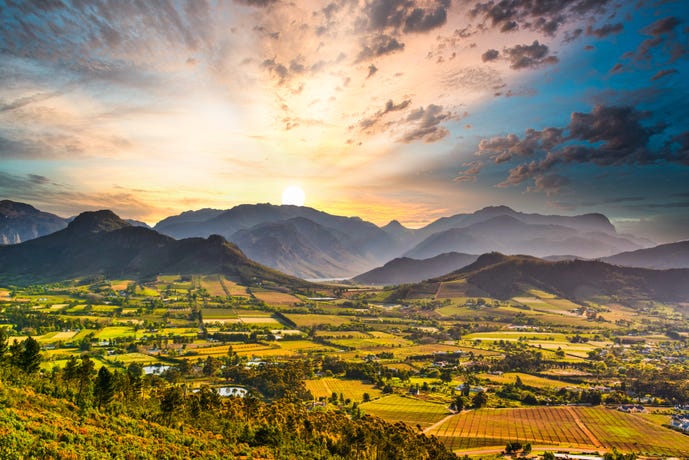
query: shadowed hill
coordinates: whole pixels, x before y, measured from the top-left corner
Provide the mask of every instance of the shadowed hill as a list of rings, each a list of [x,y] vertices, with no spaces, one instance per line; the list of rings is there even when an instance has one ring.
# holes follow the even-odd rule
[[[196,238],[177,240],[146,228],[132,226],[110,211],[84,212],[71,222],[67,228],[52,234],[17,245],[0,248],[0,280],[7,283],[24,284],[79,278],[101,274],[111,278],[122,277],[144,278],[161,273],[222,273],[240,279],[246,283],[273,282],[287,286],[307,285],[307,283],[263,266],[249,259],[234,245],[217,235],[212,235],[206,239]]]
[[[505,299],[522,294],[531,289],[535,288],[573,299],[587,299],[597,296],[616,296],[628,299],[653,299],[661,301],[689,301],[689,270],[656,270],[615,266],[603,262],[578,260],[551,262],[529,256],[507,256],[497,253],[489,253],[479,257],[476,262],[450,274],[415,285],[405,286],[395,294],[398,298],[412,295],[417,290],[429,290],[429,285],[438,285],[443,282],[465,282],[468,289],[477,288],[498,299]]]
[[[465,254],[452,252],[442,254],[432,258],[420,260],[403,257],[395,259],[382,266],[357,276],[352,279],[356,282],[366,284],[389,285],[401,284],[419,282],[423,280],[443,275],[472,263],[477,259],[477,255]]]
[[[634,267],[639,267],[656,269],[689,268],[689,241],[678,242],[660,245],[652,248],[644,249],[622,253],[602,259],[604,261],[613,264]]]

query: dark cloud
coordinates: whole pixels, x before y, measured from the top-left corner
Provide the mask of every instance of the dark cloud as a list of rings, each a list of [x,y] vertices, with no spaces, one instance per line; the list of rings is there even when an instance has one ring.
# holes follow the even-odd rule
[[[386,114],[393,112],[401,111],[407,108],[411,103],[410,98],[396,104],[392,100],[388,100],[383,108],[375,113],[373,116],[366,118],[359,122],[359,126],[362,131],[372,132],[372,128],[378,124]]]
[[[370,30],[411,33],[418,33],[427,32],[445,24],[447,20],[447,10],[450,5],[450,0],[436,0],[432,2],[418,2],[414,0],[374,0],[367,3],[364,8],[363,15],[358,21],[361,26]]]
[[[566,128],[546,128],[542,130],[527,129],[523,137],[512,134],[483,140],[479,143],[476,155],[488,158],[495,163],[510,162],[522,157],[540,157],[529,162],[517,165],[510,170],[508,176],[499,186],[517,185],[529,180],[534,180],[534,189],[554,193],[566,183],[551,170],[560,164],[592,164],[603,167],[623,165],[641,166],[661,162],[671,162],[689,165],[689,132],[673,137],[660,151],[651,147],[651,138],[662,133],[666,129],[663,124],[649,125],[650,113],[639,111],[631,107],[614,107],[598,105],[589,113],[573,112]]]
[[[278,78],[278,82],[281,84],[285,82],[288,78],[289,72],[287,68],[284,64],[277,62],[275,58],[270,59],[263,60],[262,66],[270,71],[274,75]]]
[[[572,182],[567,177],[557,174],[538,175],[534,179],[534,186],[526,190],[529,191],[538,191],[543,192],[548,196],[559,193],[562,188],[570,184]]]
[[[516,156],[524,157],[533,155],[540,152],[547,152],[563,141],[563,130],[556,128],[549,128],[539,131],[529,128],[522,139],[513,134],[508,135],[504,137],[496,137],[489,139],[485,139],[480,142],[478,148],[477,155],[487,155],[493,159],[495,163],[501,163],[510,161]]]
[[[366,79],[370,78],[377,73],[378,69],[374,64],[370,64],[368,68],[368,73]]]
[[[46,184],[50,182],[48,178],[44,176],[35,174],[28,174],[27,176],[29,181],[35,184]]]
[[[276,3],[280,0],[234,0],[234,2],[240,4],[248,6],[257,7],[266,7]]]
[[[558,62],[558,58],[549,54],[549,49],[547,45],[539,43],[537,39],[530,45],[517,45],[512,48],[504,48],[503,53],[510,62],[510,67],[516,70],[521,69],[538,67],[543,65],[554,64]]]
[[[674,136],[666,143],[666,151],[670,160],[689,167],[689,130]]]
[[[586,36],[594,36],[598,38],[603,38],[612,35],[620,33],[624,28],[624,26],[621,22],[616,24],[606,24],[597,29],[590,26],[587,27],[586,32]]]
[[[623,56],[637,63],[647,63],[656,60],[667,58],[669,62],[673,62],[689,53],[689,47],[678,38],[676,28],[682,22],[675,17],[671,16],[666,18],[660,19],[643,29],[644,33],[652,37],[643,41],[634,52],[627,53]]]
[[[682,22],[675,17],[670,17],[664,18],[657,21],[646,27],[643,31],[649,35],[658,36],[670,33],[674,31],[677,26]]]
[[[418,141],[422,141],[426,143],[431,143],[436,142],[447,136],[450,132],[445,128],[439,124],[451,120],[456,120],[460,118],[451,112],[447,111],[443,111],[443,106],[431,104],[425,108],[421,107],[411,112],[408,116],[405,121],[415,126],[407,132],[399,139],[400,142],[407,143]]]
[[[613,74],[621,72],[624,67],[624,65],[620,63],[615,64],[610,71],[610,73],[614,73]]]
[[[655,81],[669,75],[679,73],[677,69],[665,69],[667,70],[662,70],[658,71],[655,75],[651,77],[651,81]]]
[[[470,16],[481,18],[493,27],[505,32],[513,31],[519,29],[525,29],[539,31],[551,36],[557,32],[562,24],[588,14],[596,14],[601,12],[610,0],[492,0],[478,3],[470,10]]]
[[[499,51],[494,49],[489,49],[481,55],[482,61],[484,62],[488,62],[493,61],[499,58]]]
[[[405,33],[416,32],[427,32],[433,29],[441,26],[445,24],[447,20],[447,11],[445,7],[439,7],[434,10],[426,10],[422,8],[414,8],[407,18],[405,19],[404,30]]]
[[[577,40],[582,34],[583,34],[584,30],[580,28],[578,28],[572,31],[567,31],[565,34],[564,42],[566,43],[570,43]]]
[[[403,50],[405,45],[392,36],[381,34],[370,38],[367,42],[362,45],[362,48],[357,57],[356,61],[359,62],[375,58]]]

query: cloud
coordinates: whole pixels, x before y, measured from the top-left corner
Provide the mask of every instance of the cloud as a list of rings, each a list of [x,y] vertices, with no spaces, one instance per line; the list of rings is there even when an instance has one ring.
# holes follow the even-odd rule
[[[587,14],[595,14],[601,12],[610,0],[552,0],[544,1],[522,0],[490,0],[476,3],[469,13],[473,17],[479,17],[501,32],[508,32],[520,29],[524,29],[542,32],[547,35],[552,36],[557,32],[562,24]]]
[[[567,177],[557,174],[538,175],[534,179],[534,186],[530,188],[527,188],[527,191],[537,191],[544,192],[546,196],[550,196],[559,193],[562,188],[570,184],[572,182]]]
[[[401,51],[403,50],[405,45],[392,36],[381,34],[373,37],[363,44],[361,49],[356,58],[356,62],[360,62],[366,60]]]
[[[437,0],[429,2],[418,2],[414,0],[372,0],[366,4],[363,10],[363,14],[358,21],[360,25],[370,30],[412,33],[421,33],[430,31],[445,24],[447,20],[447,10],[450,5],[450,0]]]
[[[368,73],[366,79],[371,78],[378,70],[378,69],[374,64],[370,64],[368,68]]]
[[[427,32],[433,29],[441,26],[445,24],[447,20],[447,9],[444,7],[439,7],[433,10],[426,10],[422,8],[414,8],[405,20],[404,29],[404,33],[417,32]]]
[[[558,62],[558,58],[549,54],[549,49],[547,45],[539,43],[537,39],[530,45],[517,45],[511,48],[506,48],[502,51],[510,62],[510,67],[516,70],[521,69],[538,67],[543,65],[554,64]]]
[[[481,55],[481,58],[483,62],[488,62],[493,61],[499,58],[499,51],[494,49],[489,49]]]
[[[676,69],[668,69],[664,70],[661,70],[651,77],[650,81],[655,81],[662,78],[672,74],[676,74],[680,72]]]
[[[504,137],[494,137],[490,139],[485,139],[480,142],[476,154],[483,156],[487,155],[491,157],[495,163],[501,163],[510,161],[516,156],[531,156],[540,152],[546,152],[563,141],[563,129],[553,128],[549,128],[539,131],[529,128],[522,139],[512,133]]]
[[[459,120],[458,116],[448,111],[443,111],[443,106],[431,104],[425,108],[421,107],[411,112],[408,116],[405,121],[415,126],[402,135],[399,141],[403,143],[409,143],[417,141],[422,141],[426,143],[431,143],[436,142],[447,136],[449,132],[446,128],[439,125],[443,122],[451,120]]]
[[[603,38],[612,35],[620,33],[624,28],[624,26],[621,22],[616,24],[605,24],[599,28],[596,29],[589,25],[586,30],[586,36],[594,36],[598,38]]]
[[[511,168],[506,179],[498,185],[502,187],[520,184],[529,180],[535,181],[532,190],[539,190],[555,194],[559,188],[569,183],[551,171],[558,165],[575,164],[591,164],[603,167],[626,165],[641,166],[665,161],[689,165],[689,132],[671,138],[661,150],[651,149],[651,138],[662,133],[666,129],[664,124],[647,125],[652,114],[626,106],[611,106],[597,105],[590,113],[572,112],[568,126],[561,128],[551,127],[541,130],[527,129],[522,137],[513,134],[481,140],[475,155],[489,159],[496,164],[509,162],[526,157],[541,157]]]
[[[271,5],[279,2],[279,0],[234,0],[234,2],[240,4],[248,6],[265,8]]]
[[[681,21],[673,15],[656,21],[643,29],[644,33],[652,37],[643,41],[634,52],[625,53],[624,57],[632,60],[638,63],[647,63],[653,60],[658,60],[669,57],[668,61],[673,62],[689,53],[689,49],[682,41],[678,39],[676,30]]]
[[[460,182],[475,182],[477,176],[481,171],[484,165],[482,161],[473,161],[469,162],[465,162],[463,165],[464,169],[458,173],[454,180]]]
[[[362,131],[372,132],[371,129],[375,126],[388,114],[392,112],[402,111],[408,107],[411,103],[410,99],[403,100],[402,102],[395,104],[390,98],[382,109],[378,111],[372,116],[364,119],[359,122],[359,126]]]

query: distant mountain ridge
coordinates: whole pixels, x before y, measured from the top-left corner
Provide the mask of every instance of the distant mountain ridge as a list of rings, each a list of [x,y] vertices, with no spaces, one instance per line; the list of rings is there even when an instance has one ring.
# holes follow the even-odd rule
[[[0,244],[15,244],[49,234],[65,228],[67,224],[64,219],[56,215],[40,211],[32,206],[24,203],[20,203],[8,200],[2,200],[0,203]]]
[[[154,227],[157,231],[177,238],[218,234],[237,244],[245,253],[256,260],[269,266],[301,277],[312,278],[343,277],[355,275],[389,259],[399,252],[399,243],[394,237],[375,225],[358,217],[335,216],[312,208],[287,205],[256,204],[252,205],[240,205],[225,211],[203,210],[196,212],[187,212],[163,220]]]
[[[26,284],[56,281],[101,275],[112,278],[121,277],[144,278],[162,273],[181,274],[222,273],[248,283],[272,282],[287,286],[304,286],[308,283],[263,266],[249,259],[234,245],[215,234],[206,239],[196,238],[177,240],[147,228],[133,226],[108,210],[81,213],[63,230],[19,244],[0,247],[0,280],[12,284]]]
[[[672,243],[659,245],[655,247],[626,252],[603,258],[600,260],[613,264],[634,267],[639,267],[655,269],[689,268],[689,240]]]
[[[375,268],[402,256],[415,259],[426,259],[450,252],[477,254],[498,250],[506,253],[545,256],[553,254],[572,254],[578,257],[602,257],[647,246],[648,242],[617,234],[615,228],[603,214],[586,214],[579,216],[564,216],[521,213],[505,206],[487,207],[470,214],[460,214],[440,219],[420,229],[408,229],[395,220],[382,227],[378,227],[357,217],[336,216],[307,207],[259,204],[255,205],[240,205],[228,210],[204,209],[166,218],[153,228],[176,238],[193,236],[202,237],[218,233],[236,244],[250,257],[266,265],[298,276],[310,278],[338,278],[354,276]]]
[[[422,228],[416,229],[406,228],[395,219],[381,228],[358,217],[337,216],[308,207],[265,204],[245,205],[225,210],[206,208],[165,218],[155,225],[154,230],[174,238],[207,237],[217,234],[234,243],[250,258],[266,266],[303,278],[350,278],[382,266],[396,258],[430,259],[445,253],[479,254],[494,251],[510,254],[527,254],[546,258],[563,254],[570,258],[598,259],[647,248],[654,243],[633,236],[618,234],[609,220],[602,214],[567,216],[532,214],[516,211],[506,206],[490,206],[471,213],[443,217]],[[14,243],[57,231],[67,225],[58,216],[52,216],[55,227],[39,229],[35,226],[25,233],[0,232],[0,242]],[[127,220],[130,224],[150,228],[141,221]],[[17,203],[36,214],[41,212],[29,206]],[[621,263],[628,259],[614,259]]]
[[[401,287],[395,295],[399,297],[413,297],[415,292],[430,292],[442,283],[452,283],[456,286],[461,286],[468,291],[481,292],[488,296],[500,299],[506,299],[527,293],[529,289],[535,288],[556,294],[566,298],[583,300],[603,296],[617,296],[624,299],[654,299],[662,301],[689,301],[689,269],[656,270],[616,266],[599,261],[585,261],[581,260],[552,262],[530,256],[508,256],[498,253],[489,253],[481,256],[472,264],[452,273],[414,285]]]
[[[418,282],[443,275],[475,262],[479,256],[468,254],[449,252],[427,259],[418,260],[405,257],[393,259],[383,266],[354,277],[353,281],[363,284],[384,285],[395,285]]]

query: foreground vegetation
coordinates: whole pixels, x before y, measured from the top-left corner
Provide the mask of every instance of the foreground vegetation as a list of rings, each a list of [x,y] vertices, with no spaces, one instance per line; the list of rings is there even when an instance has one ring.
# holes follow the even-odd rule
[[[689,456],[689,437],[668,427],[676,406],[689,403],[686,305],[604,298],[582,301],[533,290],[507,300],[467,296],[460,286],[440,284],[436,291],[399,300],[399,290],[347,286],[321,287],[297,293],[255,285],[247,287],[223,275],[183,276],[168,275],[144,282],[95,278],[67,283],[0,288],[1,321],[0,356],[2,458],[50,457],[59,458],[204,458],[454,458],[455,453],[499,452],[511,446],[533,446],[539,452],[562,449],[660,456]],[[622,413],[616,408],[623,404],[643,405],[643,413]]]

